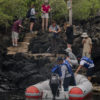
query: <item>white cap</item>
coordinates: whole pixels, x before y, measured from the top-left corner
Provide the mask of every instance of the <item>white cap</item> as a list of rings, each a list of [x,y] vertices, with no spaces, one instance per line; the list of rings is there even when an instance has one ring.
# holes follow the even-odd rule
[[[88,37],[88,35],[85,31],[81,36],[82,37]]]
[[[66,52],[72,52],[72,49],[70,48],[65,49]]]

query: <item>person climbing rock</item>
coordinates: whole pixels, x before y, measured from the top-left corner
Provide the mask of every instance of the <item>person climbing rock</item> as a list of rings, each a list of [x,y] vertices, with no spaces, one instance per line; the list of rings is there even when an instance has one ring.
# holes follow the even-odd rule
[[[35,14],[36,14],[35,10],[35,6],[33,5],[31,6],[30,15],[30,33],[33,33],[33,29],[35,21]]]
[[[48,5],[48,0],[45,0],[44,3],[41,8],[42,14],[41,18],[42,16],[42,31],[44,32],[46,26],[46,32],[48,28],[48,25],[49,13],[51,10],[51,8],[49,4]]]
[[[24,27],[20,24],[22,24],[22,19],[17,19],[19,20],[14,21],[12,28],[12,45],[14,46],[18,46],[19,33],[19,29]]]
[[[64,29],[66,34],[67,40],[67,48],[71,48],[72,50],[71,46],[72,47],[74,37],[73,34],[73,26],[69,24],[69,22],[65,23],[64,24]]]
[[[83,47],[83,52],[82,56],[87,56],[85,57],[91,58],[91,54],[92,46],[92,41],[90,37],[89,37],[87,33],[83,33],[82,35],[83,39],[82,41]]]
[[[52,73],[54,73],[58,74],[61,80],[61,88],[63,84],[64,91],[68,91],[68,86],[71,85],[75,85],[75,81],[76,80],[72,81],[74,79],[74,75],[70,64],[68,60],[63,60],[62,57],[58,57],[57,61],[57,65],[53,67],[55,68],[52,69]]]
[[[52,21],[52,25],[50,25],[49,29],[50,35],[49,33],[50,37],[49,35],[51,43],[51,45],[52,53],[54,51],[58,52],[56,51],[57,49],[57,44],[58,46],[57,41],[59,38],[59,33],[61,30],[59,26],[59,25],[56,24],[56,21]]]
[[[87,74],[86,75],[89,81],[90,80],[91,82],[91,79],[94,73],[94,65],[93,60],[92,60],[89,58],[84,56],[84,57],[81,58],[80,64],[75,73],[76,75],[83,66],[87,71]]]
[[[72,66],[76,67],[78,65],[78,61],[76,57],[70,48],[68,48],[65,50],[66,60],[68,60]]]

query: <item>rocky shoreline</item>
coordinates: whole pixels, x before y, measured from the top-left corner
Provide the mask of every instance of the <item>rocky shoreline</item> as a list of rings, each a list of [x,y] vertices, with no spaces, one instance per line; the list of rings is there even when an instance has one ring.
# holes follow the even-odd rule
[[[0,43],[0,91],[2,92],[7,91],[16,90],[20,89],[23,90],[28,86],[37,83],[46,79],[49,78],[51,69],[53,66],[55,62],[54,59],[52,62],[49,57],[38,57],[36,60],[34,57],[26,55],[23,53],[18,53],[14,55],[7,55],[7,48],[6,50],[7,45]],[[100,76],[99,78],[100,70],[100,33],[100,18],[96,19],[91,22],[86,23],[82,25],[76,25],[76,32],[74,36],[73,49],[73,51],[77,57],[79,57],[81,56],[82,48],[81,39],[82,41],[81,34],[83,31],[87,31],[92,39],[93,42],[92,57],[94,61],[96,67],[95,71],[96,79],[96,81],[94,77],[93,82],[96,83],[100,84]],[[48,49],[50,46],[50,41],[48,41],[48,34],[46,33],[41,33],[41,31],[39,31],[37,37],[32,39],[30,42],[29,49],[28,49],[30,53],[45,53],[49,52]],[[60,38],[58,52],[59,53],[63,54],[65,49],[66,49],[66,41],[64,38],[64,33],[65,32],[61,33]]]

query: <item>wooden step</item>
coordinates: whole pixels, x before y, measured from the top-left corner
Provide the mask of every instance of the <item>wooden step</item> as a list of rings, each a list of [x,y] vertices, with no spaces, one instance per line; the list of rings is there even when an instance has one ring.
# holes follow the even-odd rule
[[[7,49],[8,51],[12,51],[16,52],[17,51],[19,47],[8,47]]]
[[[25,37],[35,37],[33,36],[37,35],[38,31],[34,31],[33,33],[26,33]]]
[[[22,47],[28,47],[29,45],[29,43],[27,42],[21,42],[18,44]]]
[[[27,53],[28,51],[27,47],[26,49],[20,48],[19,48],[17,52],[19,53],[19,52],[23,53]]]
[[[32,38],[30,37],[25,37],[23,41],[24,42],[28,42],[29,43]]]
[[[8,50],[7,55],[15,55],[17,53],[13,51],[9,51]]]

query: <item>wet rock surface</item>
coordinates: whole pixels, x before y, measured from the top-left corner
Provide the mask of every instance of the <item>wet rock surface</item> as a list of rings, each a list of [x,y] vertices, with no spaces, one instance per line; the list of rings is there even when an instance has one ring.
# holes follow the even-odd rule
[[[2,63],[0,70],[0,91],[7,91],[11,90],[24,89],[30,85],[32,85],[44,80],[48,79],[49,78],[51,69],[53,65],[53,61],[52,63],[47,57],[37,58],[39,59],[34,59],[34,57],[31,57],[21,53],[19,53],[15,55],[6,56],[5,59],[3,55],[1,58],[4,58],[0,63]]]
[[[0,45],[0,91],[8,91],[22,89],[22,90],[29,86],[30,85],[37,83],[46,79],[49,78],[51,69],[54,64],[55,61],[50,62],[52,61],[47,57],[38,57],[38,59],[36,59],[33,57],[31,57],[21,53],[19,53],[15,55],[6,55],[7,51],[4,45]],[[90,22],[82,26],[78,26],[77,28],[78,28],[76,32],[73,44],[73,51],[76,55],[77,56],[81,56],[82,48],[81,40],[82,41],[81,34],[84,30],[85,31],[89,32],[89,36],[91,37],[93,42],[92,57],[94,61],[96,68],[95,66],[95,70],[97,77],[100,73],[100,29],[99,31],[100,24],[100,20],[99,22],[97,21],[93,21],[92,25]],[[47,32],[43,33],[40,31],[39,30],[38,36],[30,41],[29,50],[32,53],[43,53],[48,52],[48,49],[51,45],[50,41],[48,39],[48,34]],[[62,34],[61,32],[58,45],[58,53],[64,53],[64,51],[66,48],[66,43],[67,43],[63,35],[62,36],[63,32]],[[99,18],[97,19],[99,20]],[[98,81],[99,83],[99,80]]]
[[[30,41],[29,50],[31,53],[42,53],[51,52],[51,49],[54,49],[52,48],[51,47],[50,34],[52,34],[48,32],[44,32],[44,33],[40,31],[39,30],[37,37],[33,39]],[[63,52],[66,48],[66,41],[65,41],[63,36],[62,33],[59,33],[59,38],[57,40],[57,48],[54,50],[59,52],[57,53],[63,53]]]

